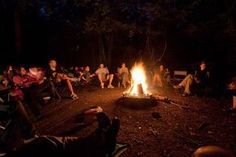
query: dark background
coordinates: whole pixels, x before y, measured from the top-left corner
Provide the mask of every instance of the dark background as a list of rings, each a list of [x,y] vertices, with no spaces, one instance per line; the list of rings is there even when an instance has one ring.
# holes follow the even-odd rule
[[[146,0],[132,0],[128,1],[114,0],[44,0],[24,0],[20,1],[14,0],[0,0],[0,62],[1,66],[9,64],[45,65],[50,58],[57,58],[61,64],[66,66],[79,65],[77,66],[91,65],[94,70],[100,62],[103,62],[111,68],[115,69],[122,62],[126,62],[130,67],[136,60],[143,60],[148,67],[153,67],[159,64],[164,64],[172,70],[181,69],[190,69],[196,66],[196,64],[202,60],[208,61],[210,67],[218,77],[227,78],[235,74],[236,62],[236,51],[235,4],[233,0],[165,0],[158,1]]]

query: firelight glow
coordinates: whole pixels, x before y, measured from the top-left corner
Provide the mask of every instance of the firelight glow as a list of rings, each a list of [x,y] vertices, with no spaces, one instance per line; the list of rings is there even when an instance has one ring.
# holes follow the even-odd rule
[[[129,94],[134,96],[138,96],[140,94],[138,90],[138,86],[141,84],[142,85],[143,93],[143,94],[148,95],[148,84],[146,82],[146,76],[144,68],[143,63],[137,63],[139,64],[135,64],[131,70],[131,86],[129,90],[128,91]]]

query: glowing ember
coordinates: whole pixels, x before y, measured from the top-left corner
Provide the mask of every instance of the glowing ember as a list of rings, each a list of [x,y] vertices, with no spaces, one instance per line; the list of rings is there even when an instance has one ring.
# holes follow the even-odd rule
[[[133,68],[131,70],[131,86],[129,90],[124,93],[131,95],[132,96],[134,96],[149,95],[148,90],[148,86],[146,82],[146,76],[145,71],[143,65],[143,63],[137,63],[139,64],[135,64]]]

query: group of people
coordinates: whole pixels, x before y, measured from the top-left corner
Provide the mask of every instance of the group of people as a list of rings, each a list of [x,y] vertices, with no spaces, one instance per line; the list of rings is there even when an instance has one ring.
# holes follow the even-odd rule
[[[106,87],[109,88],[114,88],[113,83],[114,79],[118,80],[118,87],[122,86],[125,88],[130,85],[131,81],[130,73],[125,63],[122,63],[120,67],[118,67],[116,73],[110,73],[108,68],[103,65],[105,64],[100,64],[97,70],[93,74],[90,70],[90,66],[86,66],[82,68],[77,67],[71,68],[68,70],[59,66],[56,60],[53,59],[48,61],[48,67],[44,69],[42,68],[35,68],[35,67],[26,69],[24,66],[22,66],[15,68],[12,66],[8,66],[3,72],[0,78],[0,91],[8,91],[7,100],[10,96],[16,99],[24,100],[30,109],[30,110],[37,119],[41,119],[42,117],[40,110],[40,105],[43,98],[61,99],[60,95],[57,91],[57,86],[64,83],[68,90],[72,99],[79,99],[74,89],[74,85],[79,84],[89,84],[92,82],[97,81],[102,89]],[[205,62],[202,62],[199,67],[199,69],[193,74],[188,74],[184,80],[178,84],[174,86],[175,89],[179,89],[184,88],[183,96],[188,96],[192,94],[192,87],[197,85],[197,88],[201,88],[205,87],[209,83],[210,75]],[[154,87],[159,87],[163,88],[167,85],[170,85],[171,79],[169,70],[162,65],[154,72],[152,82]]]
[[[25,113],[25,106],[26,104],[37,120],[41,119],[42,115],[40,111],[40,104],[43,98],[49,96],[53,99],[61,99],[60,95],[57,91],[57,84],[65,83],[72,99],[79,99],[73,86],[77,83],[84,84],[90,84],[93,80],[97,80],[101,88],[114,88],[113,83],[115,77],[118,81],[118,87],[122,86],[125,88],[131,83],[131,79],[129,70],[123,62],[117,70],[117,73],[111,74],[108,69],[104,64],[100,64],[97,70],[93,74],[88,66],[82,68],[74,67],[66,70],[57,65],[57,60],[50,60],[46,69],[33,67],[26,69],[23,65],[16,68],[12,66],[7,67],[0,76],[0,103],[4,103],[4,101],[12,101],[8,99],[11,98],[15,102],[20,102],[25,101],[24,106],[21,102],[16,111],[15,111],[18,115],[22,115],[20,119],[13,115],[16,122],[24,120],[24,123],[27,123],[29,127],[27,132],[23,131],[23,132],[32,134],[29,140],[24,143],[18,148],[9,150],[5,156],[13,157],[18,156],[43,156],[47,151],[47,154],[61,156],[76,156],[80,155],[85,156],[112,156],[113,151],[115,150],[116,138],[120,126],[118,118],[111,121],[98,107],[95,114],[98,122],[98,127],[96,131],[90,135],[84,138],[72,137],[65,137],[45,136],[39,135],[35,136],[34,132],[34,128],[30,122],[28,124],[28,113]],[[200,89],[204,89],[210,84],[210,73],[206,63],[201,61],[198,68],[194,73],[190,73],[179,83],[173,86],[174,89],[184,89],[183,96],[190,96],[193,92],[193,87]],[[171,79],[169,69],[162,65],[161,65],[153,72],[152,83],[154,87],[163,88],[168,85],[171,85]],[[211,151],[212,147],[207,147],[203,150],[198,149],[193,156],[200,157],[209,154],[210,149],[210,156],[215,153],[230,156],[232,155],[223,149],[214,147],[214,152]],[[96,109],[91,109],[87,112],[92,112]],[[14,130],[13,126],[10,130]],[[88,151],[90,149],[93,151]]]
[[[9,101],[9,98],[26,102],[27,106],[36,119],[37,120],[41,119],[42,115],[40,111],[42,101],[47,98],[52,99],[59,100],[62,98],[58,92],[57,88],[60,84],[64,84],[68,90],[72,99],[78,99],[74,86],[78,84],[85,85],[95,81],[99,82],[101,88],[107,87],[108,88],[114,88],[113,83],[114,76],[117,76],[118,81],[123,87],[127,87],[129,80],[129,71],[124,62],[117,70],[117,73],[113,74],[109,73],[109,69],[103,65],[105,64],[100,64],[97,70],[93,74],[90,70],[90,66],[86,66],[82,68],[77,67],[71,68],[67,70],[59,66],[56,60],[52,59],[53,60],[49,60],[48,65],[46,69],[35,67],[27,68],[23,66],[15,67],[11,65],[6,68],[0,76],[0,95],[1,101]]]

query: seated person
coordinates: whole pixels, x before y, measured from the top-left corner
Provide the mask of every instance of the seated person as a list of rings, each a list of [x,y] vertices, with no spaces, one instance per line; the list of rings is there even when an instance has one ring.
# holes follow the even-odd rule
[[[81,156],[94,157],[99,157],[112,156],[113,151],[115,150],[116,142],[116,138],[120,127],[120,123],[119,119],[115,118],[111,120],[107,115],[100,110],[96,110],[92,115],[88,109],[89,114],[97,119],[98,127],[94,132],[89,135],[85,137],[61,137],[41,135],[34,134],[34,127],[27,117],[21,107],[20,109],[18,104],[18,109],[15,111],[16,115],[12,117],[11,127],[8,127],[6,131],[7,131],[11,142],[15,142],[9,146],[4,145],[8,150],[5,155],[7,157],[16,157],[20,156],[27,157],[41,157],[47,155],[65,157],[77,157]],[[24,126],[28,126],[27,131],[22,127],[17,124],[24,124]],[[26,133],[28,135],[22,135]],[[16,133],[17,137],[14,136]]]
[[[84,69],[84,71],[82,73],[81,80],[86,83],[86,84],[91,82],[91,80],[95,75],[96,74],[91,74],[90,69],[89,65],[88,67],[87,65]]]
[[[31,86],[31,85],[35,83],[39,83],[39,80],[35,77],[28,71],[22,66],[18,69],[18,70],[17,74],[13,76],[13,81],[16,86],[23,88],[27,88]]]
[[[169,70],[162,65],[160,65],[159,68],[155,73],[153,77],[153,85],[155,86],[162,87],[165,85],[163,84],[169,83],[170,79],[170,75]]]
[[[201,62],[199,66],[200,66],[199,70],[195,71],[195,73],[194,75],[190,74],[186,76],[184,80],[182,82],[175,86],[173,87],[176,89],[184,88],[184,92],[182,96],[189,96],[191,93],[191,88],[193,84],[196,84],[197,86],[197,88],[202,88],[206,87],[209,83],[210,75],[209,71],[207,70],[207,66],[205,62]]]
[[[8,79],[3,76],[0,78],[0,90],[10,89],[8,88],[10,88],[10,84]]]
[[[15,76],[15,71],[14,71],[12,66],[10,65],[8,66],[6,66],[8,67],[4,70],[2,75],[0,75],[0,90],[10,89],[13,85],[12,86],[12,81],[14,74]]]
[[[13,77],[13,83],[15,84],[15,88],[11,91],[11,96],[14,96],[20,100],[24,99],[27,103],[27,104],[31,109],[31,110],[36,117],[40,117],[42,116],[39,109],[41,105],[43,98],[47,97],[54,98],[58,97],[59,98],[52,83],[48,80],[45,79],[43,70],[40,68],[31,68],[27,71],[24,67],[20,67],[18,74]],[[22,91],[24,92],[22,94],[21,90]]]
[[[9,91],[11,88],[12,87],[9,80],[2,75],[0,75],[0,102],[8,101],[9,99],[8,95]]]
[[[119,82],[118,83],[118,87],[120,87],[120,81],[122,85],[125,89],[127,87],[127,83],[130,83],[129,78],[129,72],[128,68],[127,68],[125,63],[122,63],[120,68],[119,66],[118,69],[117,68]]]
[[[12,81],[13,77],[15,74],[15,70],[14,70],[12,65],[8,65],[6,69],[5,69],[3,73],[5,78],[9,80],[10,81]]]
[[[114,86],[112,84],[113,79],[114,75],[115,74],[109,74],[109,71],[107,67],[104,67],[104,64],[100,64],[99,68],[95,71],[97,72],[95,72],[98,77],[100,84],[100,85],[103,90],[104,86],[104,83],[108,81],[109,81],[108,84],[108,88],[114,88]]]
[[[74,99],[78,99],[78,96],[75,94],[72,83],[73,82],[79,81],[79,79],[78,78],[74,78],[70,77],[63,72],[58,66],[56,60],[51,60],[49,61],[49,65],[48,69],[47,69],[45,74],[46,78],[54,82],[55,83],[62,82],[60,81],[65,81],[69,90],[71,94],[71,98]]]
[[[11,91],[10,95],[16,99],[18,100],[22,100],[23,99],[27,104],[30,110],[33,114],[36,120],[40,120],[42,117],[40,110],[42,98],[45,96],[53,95],[53,91],[50,83],[44,80],[43,73],[41,72],[35,73],[37,72],[33,69],[27,71],[24,67],[20,67],[18,71],[18,74],[13,77],[13,83],[15,84],[16,88]]]
[[[79,77],[77,78],[81,77],[82,73],[83,73],[84,69],[85,68],[81,67],[76,66],[74,69],[75,77]]]

